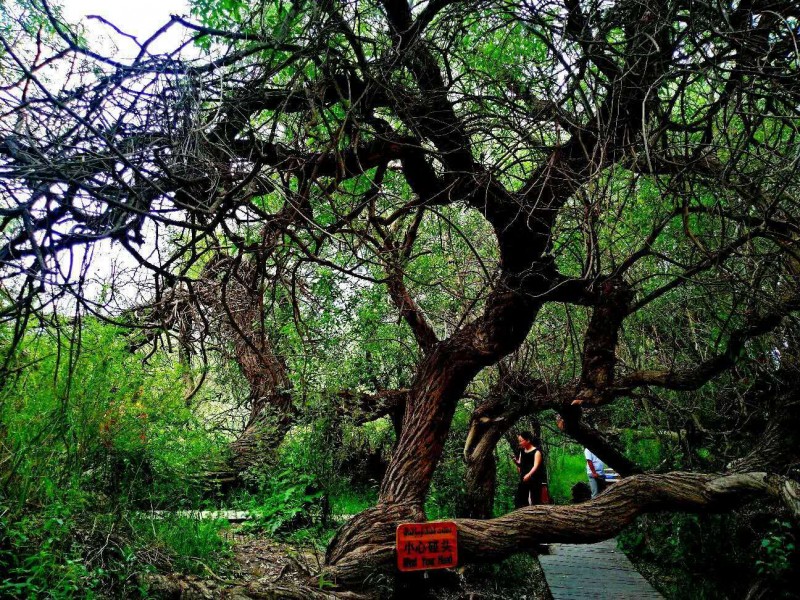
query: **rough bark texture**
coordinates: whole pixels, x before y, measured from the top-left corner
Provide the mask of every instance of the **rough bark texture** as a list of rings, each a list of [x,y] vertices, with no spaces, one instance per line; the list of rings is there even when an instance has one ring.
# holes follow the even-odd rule
[[[640,514],[662,510],[696,512],[724,510],[754,497],[770,497],[783,503],[796,518],[800,517],[800,485],[790,479],[764,473],[750,473],[723,475],[676,472],[660,475],[636,475],[622,480],[605,493],[590,501],[577,506],[536,506],[523,508],[498,518],[485,520],[457,519],[460,563],[493,562],[515,553],[533,550],[541,543],[590,543],[611,538]],[[370,509],[344,526],[337,535],[358,540],[357,551],[329,552],[327,559],[330,574],[341,584],[363,581],[365,572],[373,574],[391,570],[394,560],[395,528],[399,523],[419,518],[419,513],[393,505]],[[340,548],[339,544],[333,543],[330,548]]]
[[[775,473],[788,474],[800,467],[800,390],[797,386],[797,378],[800,374],[795,367],[781,369],[778,375],[781,389],[769,390],[768,393],[774,394],[773,406],[764,430],[753,450],[743,457],[735,461],[729,466],[729,470],[736,472],[744,472],[756,470],[768,470]]]
[[[624,319],[627,315],[633,296],[631,288],[623,280],[610,279],[601,284],[597,303],[593,311],[584,339],[584,348],[582,360],[581,380],[575,403],[579,404],[587,400],[594,403],[599,403],[609,393],[614,381],[616,362],[616,351],[620,328]]]
[[[249,469],[268,459],[281,442],[293,423],[295,411],[291,394],[291,384],[284,359],[275,353],[274,346],[263,326],[264,310],[263,292],[257,267],[252,261],[239,261],[221,257],[205,269],[202,284],[197,288],[200,302],[217,315],[217,334],[223,342],[231,343],[233,356],[249,386],[248,403],[250,414],[243,431],[230,445],[230,458],[226,467],[212,474],[214,478],[230,486],[242,484],[241,475]]]
[[[402,418],[409,390],[405,388],[393,390],[382,390],[372,394],[348,391],[342,391],[337,394],[337,410],[358,424],[362,424],[388,416],[393,422]]]
[[[543,383],[516,373],[505,373],[490,394],[488,400],[476,408],[472,417],[464,454],[467,465],[466,484],[467,499],[463,516],[477,518],[489,518],[492,514],[495,468],[494,449],[501,438],[523,415],[551,408],[559,409],[565,420],[565,432],[578,442],[591,450],[622,475],[641,473],[641,468],[630,460],[604,435],[582,422],[580,405],[585,400],[596,402],[612,388],[616,363],[615,353],[620,329],[633,296],[629,285],[619,279],[610,279],[603,282],[595,295],[597,299],[585,336],[581,376],[574,393],[566,387],[553,390]]]
[[[466,465],[465,480],[465,498],[463,510],[459,511],[459,515],[468,518],[489,518],[493,515],[493,511],[496,489],[496,474],[497,466],[493,447],[488,450],[482,450],[471,453]]]
[[[664,510],[698,512],[723,510],[754,496],[769,496],[783,501],[795,516],[800,515],[800,485],[791,480],[763,473],[752,473],[732,475],[717,475],[676,472],[662,475],[637,475],[620,481],[611,489],[593,500],[578,506],[541,506],[524,508],[499,518],[485,521],[458,520],[460,553],[466,561],[493,561],[520,550],[530,549],[541,543],[590,543],[613,537],[639,514]]]
[[[777,329],[788,312],[800,310],[797,287],[762,314],[737,312],[788,287],[773,258],[775,245],[796,256],[796,141],[789,125],[797,115],[796,46],[791,25],[797,11],[791,2],[687,3],[662,0],[531,5],[379,0],[361,6],[293,3],[280,35],[185,26],[231,51],[205,62],[147,52],[88,85],[81,66],[65,90],[52,94],[38,77],[51,58],[30,62],[4,44],[21,77],[7,90],[18,103],[0,140],[3,176],[13,201],[4,211],[0,261],[12,278],[25,278],[14,347],[52,273],[71,287],[72,270],[55,269],[59,256],[100,239],[114,240],[158,275],[159,289],[191,282],[197,265],[219,250],[197,288],[198,300],[220,329],[250,386],[250,417],[242,437],[232,445],[231,471],[239,472],[258,462],[292,424],[291,390],[279,349],[264,326],[264,282],[298,281],[307,264],[323,265],[374,281],[373,265],[387,266],[385,284],[424,352],[406,398],[398,441],[380,490],[379,503],[339,531],[330,546],[328,562],[351,580],[383,562],[392,527],[399,519],[419,519],[459,399],[476,374],[521,347],[543,305],[553,300],[595,306],[583,352],[581,378],[567,404],[602,404],[644,385],[690,391],[737,364],[751,338]],[[497,252],[489,293],[481,293],[451,336],[440,341],[404,282],[403,268],[418,255],[412,241],[423,214],[440,206],[478,213],[493,229]],[[672,364],[615,377],[615,349],[623,317],[685,285],[711,291],[714,270],[732,284],[729,319],[704,309],[723,329],[725,348],[687,370]],[[638,509],[712,507],[728,493],[700,475],[674,479],[633,478],[613,492],[628,491],[595,522],[622,522]],[[465,552],[499,557],[521,540],[588,529],[568,508],[517,512],[511,521],[464,521]],[[484,69],[456,39],[485,15],[492,33],[535,36],[538,50],[511,69]],[[474,486],[494,468],[488,449],[499,439],[490,414],[476,424],[467,449],[475,460]],[[51,59],[111,66],[116,62],[90,52],[63,30],[45,2],[41,4],[64,45]],[[176,227],[175,250],[153,264],[139,253],[150,221],[162,232]],[[781,429],[767,426],[762,451],[744,461],[789,454],[777,444]],[[660,194],[655,211],[638,211],[642,175]],[[686,245],[674,236],[668,204],[682,204]],[[757,488],[755,477],[724,480],[739,492]],[[401,245],[391,239],[416,210],[415,224]],[[557,271],[557,264],[582,264],[578,280]],[[651,212],[656,222],[646,239],[635,232]],[[690,212],[714,218],[692,233]],[[572,422],[589,447],[602,442]],[[697,84],[714,100],[697,108]],[[376,169],[373,184],[361,199],[354,196]],[[548,105],[547,124],[538,131],[540,105]],[[644,297],[632,303],[626,275]],[[586,252],[575,245],[587,226]],[[109,113],[121,115],[113,128],[103,120]],[[380,181],[390,168],[394,179],[387,187]],[[261,238],[252,235],[253,223],[261,223]],[[613,226],[630,212],[637,219]],[[296,77],[275,77],[288,68]],[[719,203],[705,200],[719,190]]]
[[[329,545],[325,561],[335,578],[339,581],[349,583],[359,583],[365,581],[371,575],[378,573],[384,574],[394,559],[395,553],[394,547],[395,534],[397,525],[404,522],[417,522],[425,520],[424,514],[419,508],[409,504],[378,505],[362,512],[340,528]]]
[[[456,405],[469,383],[481,369],[496,362],[522,345],[547,295],[560,281],[549,252],[552,228],[561,206],[600,169],[620,159],[624,142],[639,134],[649,89],[671,57],[673,44],[667,29],[642,16],[654,7],[638,7],[630,28],[630,63],[592,119],[573,129],[569,141],[553,150],[550,157],[533,173],[521,193],[511,193],[481,170],[474,160],[470,140],[451,103],[439,65],[427,45],[415,44],[414,21],[409,5],[403,0],[385,0],[383,4],[398,54],[403,56],[425,100],[408,117],[409,125],[434,144],[446,170],[447,186],[430,167],[404,171],[407,182],[423,201],[433,201],[445,188],[450,201],[457,198],[480,210],[494,229],[500,252],[500,273],[481,316],[446,339],[433,345],[419,365],[408,397],[402,432],[381,487],[378,507],[353,519],[356,525],[334,537],[329,555],[331,564],[357,566],[363,553],[359,531],[373,524],[375,513],[391,515],[395,504],[420,513],[447,436]]]
[[[617,383],[618,392],[625,393],[631,389],[643,386],[651,386],[674,390],[685,391],[698,389],[709,381],[732,367],[737,363],[748,340],[774,330],[781,324],[786,316],[800,309],[800,295],[794,285],[792,291],[768,312],[751,317],[744,327],[733,331],[730,335],[724,351],[690,368],[675,368],[667,370],[647,370],[634,372],[619,379]]]

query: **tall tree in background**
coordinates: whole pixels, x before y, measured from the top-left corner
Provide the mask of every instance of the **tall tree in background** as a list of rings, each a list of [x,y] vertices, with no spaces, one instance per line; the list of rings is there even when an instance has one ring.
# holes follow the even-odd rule
[[[218,281],[237,280],[235,264],[260,275],[245,286],[259,297],[282,285],[297,315],[318,310],[304,305],[321,271],[334,271],[344,287],[383,285],[419,352],[396,445],[375,506],[354,517],[332,540],[325,560],[337,581],[357,581],[392,563],[396,523],[425,518],[423,506],[459,401],[474,378],[558,322],[556,307],[587,307],[580,363],[574,377],[560,377],[558,391],[541,390],[565,417],[570,431],[581,432],[580,411],[652,390],[690,391],[735,368],[748,353],[766,356],[778,345],[794,343],[783,322],[800,307],[798,277],[791,265],[798,252],[798,9],[793,2],[525,2],[384,1],[263,3],[197,1],[198,22],[175,16],[166,27],[185,30],[209,55],[151,54],[152,39],[141,42],[137,58],[122,63],[87,49],[46,1],[32,2],[52,36],[37,36],[28,22],[20,25],[29,35],[3,38],[4,113],[0,134],[4,314],[18,323],[69,291],[91,308],[80,267],[83,247],[108,238],[154,274],[154,303],[166,289],[194,285],[222,247],[231,270]],[[687,473],[633,476],[586,507],[529,508],[498,519],[458,521],[464,560],[493,560],[542,541],[591,541],[612,535],[642,510],[718,508],[756,492],[781,498],[798,514],[797,488],[789,479],[761,472],[726,475]],[[657,334],[623,348],[625,326],[635,330],[663,311],[673,311],[682,334],[671,339]],[[225,309],[253,325],[261,311],[234,311]],[[64,90],[50,82],[55,71],[67,78]],[[529,373],[532,382],[559,379],[546,373]],[[443,230],[459,237],[443,246]],[[446,256],[434,269],[431,256]],[[211,305],[198,300],[200,314]]]

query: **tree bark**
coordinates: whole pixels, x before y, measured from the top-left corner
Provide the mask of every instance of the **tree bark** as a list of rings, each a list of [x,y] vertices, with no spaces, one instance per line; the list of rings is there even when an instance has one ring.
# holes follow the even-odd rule
[[[477,518],[481,519],[490,518],[493,514],[496,486],[496,472],[497,468],[494,450],[496,442],[490,449],[487,445],[480,450],[470,454],[467,460],[465,478],[465,499],[463,508],[458,515],[468,518]]]
[[[533,506],[520,509],[498,518],[485,520],[457,519],[459,564],[498,561],[515,553],[529,551],[544,543],[592,543],[613,537],[640,514],[660,511],[709,512],[725,510],[749,499],[767,497],[781,501],[796,519],[800,518],[800,484],[788,478],[764,473],[748,473],[727,475],[675,472],[659,475],[635,475],[616,483],[613,488],[591,501],[575,506]],[[331,552],[327,555],[328,575],[345,585],[363,581],[366,575],[391,572],[395,557],[395,531],[398,524],[418,518],[414,511],[393,506],[371,508],[364,513],[368,518],[353,519],[336,535],[358,540],[357,551]],[[331,548],[341,548],[341,544],[333,543]]]
[[[764,431],[753,449],[745,456],[732,462],[729,466],[729,470],[735,472],[744,472],[756,470],[766,470],[781,474],[788,474],[800,464],[800,390],[796,383],[800,374],[795,366],[783,367],[776,375],[779,382],[779,389],[769,389],[766,394],[775,395]]]
[[[575,407],[568,407],[560,410],[564,423],[564,431],[578,443],[582,445],[596,455],[607,465],[617,471],[620,475],[625,476],[642,473],[641,467],[631,460],[610,440],[599,431],[589,426],[582,421],[580,408]]]
[[[275,352],[274,346],[263,326],[264,310],[263,292],[257,267],[253,260],[238,260],[220,256],[205,267],[202,279],[196,285],[196,297],[216,318],[216,334],[222,342],[231,342],[233,356],[249,386],[248,403],[250,414],[243,430],[230,445],[230,455],[226,464],[209,474],[210,478],[222,483],[226,487],[237,487],[244,483],[242,476],[247,470],[268,460],[280,444],[294,422],[295,410],[291,393],[291,384],[284,359]]]

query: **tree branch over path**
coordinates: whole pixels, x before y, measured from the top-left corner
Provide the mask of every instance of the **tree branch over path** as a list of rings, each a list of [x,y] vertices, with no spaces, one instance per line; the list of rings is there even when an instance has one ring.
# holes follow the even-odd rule
[[[613,537],[641,514],[660,511],[711,512],[724,510],[758,497],[775,499],[787,507],[795,519],[800,519],[800,485],[792,479],[764,473],[746,473],[726,475],[676,472],[658,475],[644,474],[627,477],[593,500],[576,506],[533,506],[520,509],[495,519],[456,519],[461,564],[480,562],[494,562],[520,551],[532,550],[542,543],[592,543]],[[372,545],[362,553],[355,553],[329,561],[331,575],[338,581],[344,583],[355,581],[364,566],[355,562],[369,560],[368,569],[385,569],[395,561],[394,527],[390,526],[372,538]]]
[[[610,93],[596,120],[609,128],[601,142],[600,131],[591,123],[575,131],[570,141],[555,150],[529,181],[522,195],[512,195],[474,166],[469,143],[447,97],[444,82],[432,56],[420,45],[409,49],[410,67],[428,102],[412,120],[422,134],[435,144],[450,177],[455,178],[454,193],[481,210],[494,228],[500,251],[501,274],[493,292],[487,297],[485,313],[441,343],[421,364],[409,400],[402,435],[384,480],[380,497],[382,502],[419,501],[425,494],[457,401],[466,386],[482,367],[492,364],[519,346],[525,338],[542,303],[538,297],[547,292],[557,276],[551,260],[546,254],[556,214],[572,193],[600,168],[620,158],[623,141],[634,137],[641,124],[645,96],[668,63],[672,47],[665,27],[636,24],[630,33],[632,42],[650,61],[631,60],[617,93]],[[402,44],[411,20],[407,4],[385,2],[390,25]],[[434,460],[421,466],[411,459],[423,452]]]

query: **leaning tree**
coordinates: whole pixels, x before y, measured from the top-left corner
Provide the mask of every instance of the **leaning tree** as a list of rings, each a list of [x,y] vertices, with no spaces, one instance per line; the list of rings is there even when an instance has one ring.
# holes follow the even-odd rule
[[[337,274],[341,286],[382,286],[415,344],[412,384],[397,394],[364,396],[403,404],[396,443],[376,504],[343,526],[327,548],[327,569],[341,583],[357,582],[392,564],[395,525],[425,519],[423,507],[458,403],[480,372],[564,324],[564,315],[580,310],[580,360],[573,372],[551,378],[534,360],[514,385],[518,404],[479,405],[466,450],[493,448],[511,418],[547,407],[563,413],[568,431],[589,445],[598,436],[581,421],[581,410],[634,397],[694,391],[753,355],[769,357],[796,344],[787,323],[799,307],[797,174],[800,92],[797,5],[788,1],[699,2],[436,0],[411,4],[404,0],[257,2],[196,0],[193,18],[175,16],[127,61],[94,51],[47,0],[29,0],[27,16],[3,20],[1,149],[3,314],[22,328],[27,316],[68,292],[88,309],[103,312],[84,291],[83,249],[105,239],[153,274],[153,306],[182,289],[201,317],[213,309],[238,336],[234,351],[255,361],[273,361],[272,350],[258,339],[261,301],[279,296],[296,319],[314,297],[307,281],[316,268]],[[738,458],[756,472],[634,474],[601,498],[581,507],[534,507],[494,519],[459,519],[460,553],[465,561],[494,560],[544,541],[593,541],[612,535],[642,511],[719,509],[751,495],[771,495],[799,514],[798,488],[779,465],[747,460],[750,448]],[[180,29],[187,41],[170,53],[153,50],[166,33]],[[291,391],[276,385],[255,396],[289,407]],[[653,323],[667,312],[680,336],[668,336]],[[766,425],[764,443],[778,444],[784,434]],[[426,259],[446,255],[434,278]],[[785,405],[797,405],[784,385]],[[635,347],[623,341],[640,331]]]

